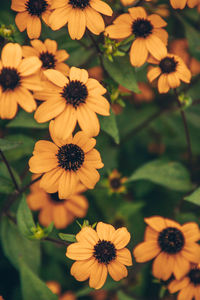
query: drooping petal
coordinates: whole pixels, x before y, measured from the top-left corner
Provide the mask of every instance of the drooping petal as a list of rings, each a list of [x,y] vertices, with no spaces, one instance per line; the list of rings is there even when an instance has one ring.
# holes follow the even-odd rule
[[[160,60],[167,55],[167,50],[165,45],[156,35],[152,34],[152,35],[145,39],[146,45],[147,48],[151,55],[157,59]]]
[[[159,77],[158,82],[158,89],[159,93],[167,93],[169,91],[170,87],[168,82],[167,75],[165,74],[163,74]]]
[[[122,264],[126,265],[127,266],[131,266],[132,264],[132,259],[130,251],[126,248],[118,250],[117,251],[117,258],[116,256],[117,261],[118,261]]]
[[[53,11],[49,18],[49,23],[50,27],[54,30],[57,30],[64,26],[68,21],[69,20],[70,12],[72,11],[72,7],[68,6],[68,7],[63,9],[62,7],[57,9]]]
[[[72,194],[75,192],[75,188],[77,184],[78,180],[78,177],[75,172],[68,171],[64,171],[59,181],[59,189],[58,191],[60,200],[61,199],[66,199]]]
[[[106,265],[102,264],[100,264],[96,261],[94,265],[92,266],[90,275],[89,286],[96,289],[100,289],[104,284],[106,280],[108,271]]]
[[[21,86],[15,90],[15,96],[16,100],[21,107],[26,111],[29,112],[33,112],[37,107],[36,101],[35,100],[33,96],[28,90]]]
[[[22,49],[20,45],[16,43],[8,43],[3,47],[1,55],[2,63],[4,67],[18,68],[19,65],[22,59]]]
[[[174,269],[175,260],[173,255],[168,255],[167,253],[161,252],[155,259],[153,263],[152,270],[153,275],[157,278],[160,279],[164,280],[168,280],[172,274]]]
[[[123,248],[129,243],[131,236],[127,229],[125,228],[127,227],[124,227],[117,229],[113,234],[111,238],[111,242],[115,244],[116,249],[121,249]]]
[[[185,6],[187,2],[187,0],[180,0],[182,1],[178,0],[170,0],[170,2],[173,8],[176,9],[183,9]]]
[[[26,29],[28,20],[30,18],[28,13],[26,10],[25,12],[21,12],[17,14],[15,18],[15,22],[17,26],[20,31],[21,32],[22,32]]]
[[[66,106],[66,104],[64,100],[60,99],[56,101],[50,100],[45,102],[40,105],[36,111],[34,117],[35,118],[37,122],[41,123],[46,122],[56,117],[63,112]]]
[[[93,9],[92,8],[88,6],[85,10],[86,18],[86,25],[89,30],[93,33],[97,35],[104,31],[105,27],[104,21],[101,15]]]
[[[145,262],[150,260],[157,256],[160,252],[161,250],[158,246],[157,242],[151,241],[147,241],[149,242],[145,242],[141,243],[138,245],[136,247],[133,251],[133,253],[137,262]]]
[[[5,119],[10,119],[14,118],[17,112],[18,107],[15,95],[15,93],[11,92],[5,92],[1,94],[0,99],[0,118]]]
[[[156,67],[153,67],[148,71],[147,76],[148,80],[151,82],[157,78],[161,73],[161,69],[158,67],[154,68]]]
[[[57,229],[65,228],[67,226],[68,222],[68,214],[66,208],[61,204],[57,204],[56,206],[55,204],[52,212],[54,224]]]
[[[58,191],[59,181],[64,171],[62,168],[57,168],[48,172],[43,175],[41,180],[40,181],[40,187],[44,189],[46,192],[51,193],[56,193]]]
[[[82,38],[84,34],[86,27],[86,18],[85,14],[82,10],[78,9],[73,9],[70,14],[70,16],[68,20],[68,29],[70,37],[74,40],[74,39],[78,39],[78,40]]]
[[[128,273],[128,272],[125,266],[116,260],[113,260],[115,261],[109,263],[108,266],[108,271],[111,277],[116,281],[118,281],[122,279],[123,278],[127,277]]]
[[[146,61],[147,60],[148,52],[145,42],[143,38],[137,38],[132,44],[130,51],[130,61],[133,66],[139,67],[143,65]]]
[[[171,88],[178,88],[176,87],[180,86],[180,80],[177,75],[175,71],[174,73],[168,74],[167,77],[168,83]]]
[[[99,181],[100,177],[99,173],[98,172],[95,168],[87,168],[87,166],[82,165],[82,167],[76,172],[80,180],[87,188],[92,189],[93,189],[97,182]]]
[[[112,16],[113,12],[109,5],[103,1],[99,0],[91,0],[90,2],[90,6],[97,11],[103,14],[108,16]]]
[[[176,279],[180,280],[182,278],[188,273],[191,267],[191,266],[190,262],[186,259],[180,254],[177,254],[175,258],[174,267],[174,272],[173,272]]]
[[[41,30],[41,22],[39,18],[40,17],[35,16],[31,16],[28,20],[27,25],[27,33],[29,38],[32,39],[36,39],[40,36]]]
[[[193,222],[191,222],[184,224],[182,227],[182,231],[188,243],[189,242],[194,242],[199,240],[200,238],[200,232],[198,224]]]
[[[96,113],[88,108],[87,105],[82,105],[77,108],[77,117],[79,125],[84,132],[89,136],[91,137],[96,136],[99,134],[100,128],[100,124],[97,116]]]
[[[88,279],[90,275],[91,271],[93,265],[96,264],[96,260],[92,257],[86,260],[78,261],[77,261],[72,265],[71,270],[70,272],[72,276],[73,276],[79,281],[84,281]]]

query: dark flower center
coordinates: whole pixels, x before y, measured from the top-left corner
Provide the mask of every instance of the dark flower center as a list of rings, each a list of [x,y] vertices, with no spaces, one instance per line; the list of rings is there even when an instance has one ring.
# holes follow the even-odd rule
[[[142,18],[137,18],[132,24],[132,31],[136,38],[139,37],[147,38],[151,33],[152,35],[153,26],[150,21],[147,20]]]
[[[2,87],[4,92],[5,91],[10,90],[14,90],[16,87],[20,85],[20,76],[16,69],[7,67],[6,67],[2,69],[0,73],[0,84]]]
[[[83,150],[78,146],[74,144],[66,144],[59,149],[57,154],[59,166],[66,170],[75,171],[77,171],[82,165],[84,161],[85,156]]]
[[[77,8],[84,9],[89,5],[90,0],[70,0],[69,3],[70,4],[71,4],[73,8]]]
[[[175,60],[173,57],[165,57],[165,58],[161,60],[159,66],[161,69],[162,73],[168,73],[168,74],[172,72],[176,71],[176,69],[178,62],[176,61]]]
[[[193,269],[189,272],[188,277],[189,277],[191,282],[195,285],[200,285],[200,269],[196,268],[194,269]]]
[[[109,264],[112,260],[116,258],[116,249],[114,245],[114,244],[109,241],[102,240],[98,240],[100,241],[94,246],[94,254],[93,254],[96,259],[97,259],[99,263]]]
[[[42,52],[40,55],[40,59],[42,62],[42,67],[45,69],[54,69],[55,67],[56,60],[54,55],[50,53],[48,51],[46,52]]]
[[[158,239],[158,242],[161,249],[163,251],[169,254],[173,254],[177,253],[181,251],[183,247],[185,242],[184,237],[181,231],[176,228],[172,227],[169,227],[160,232]]]
[[[65,201],[66,200],[60,199],[59,199],[57,191],[56,193],[53,193],[49,194],[51,201],[55,203],[61,203]]]
[[[28,0],[25,4],[27,10],[29,14],[33,16],[37,16],[39,17],[42,13],[46,11],[48,4],[46,0]]]
[[[86,86],[81,82],[76,80],[72,80],[64,87],[62,92],[61,94],[66,100],[68,104],[72,104],[76,109],[81,103],[85,103],[85,101],[88,95],[88,91]]]
[[[121,187],[121,183],[120,178],[114,178],[110,180],[110,184],[113,189],[117,189]]]

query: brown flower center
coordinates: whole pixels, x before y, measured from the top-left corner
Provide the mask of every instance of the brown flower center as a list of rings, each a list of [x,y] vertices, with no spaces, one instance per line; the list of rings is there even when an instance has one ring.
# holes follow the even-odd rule
[[[5,67],[1,70],[0,75],[0,84],[2,87],[3,91],[12,90],[13,90],[18,86],[20,85],[20,76],[16,69],[7,67]]]
[[[84,9],[89,5],[90,0],[69,0],[69,4],[71,4],[73,8],[79,8],[83,10]]]
[[[121,183],[120,178],[113,178],[110,180],[110,184],[113,189],[117,189],[121,187]]]
[[[54,55],[51,52],[50,54],[47,50],[47,52],[43,52],[39,55],[41,56],[39,57],[42,62],[42,67],[45,69],[54,69],[55,67],[56,60]]]
[[[85,103],[85,101],[88,95],[88,91],[86,85],[81,82],[77,80],[72,80],[64,87],[62,92],[61,94],[66,100],[68,104],[72,104],[76,109],[81,103]]]
[[[166,57],[160,61],[159,66],[161,69],[162,73],[166,73],[168,74],[172,72],[176,71],[176,69],[178,62],[176,61],[175,60],[173,57]]]
[[[50,198],[53,203],[58,203],[56,204],[64,202],[66,200],[61,199],[58,197],[58,193],[56,192],[57,193],[53,193],[49,194]]]
[[[28,0],[25,4],[25,6],[28,12],[31,16],[37,16],[39,17],[42,13],[46,11],[48,4],[46,0]]]
[[[189,277],[191,282],[195,285],[200,285],[200,269],[198,268],[194,268],[196,269],[193,269],[189,272],[188,277]]]
[[[57,154],[56,154],[58,158],[58,163],[60,167],[66,170],[75,171],[77,171],[82,165],[84,161],[85,156],[83,151],[80,147],[75,144],[66,144],[59,149]]]
[[[136,38],[141,37],[145,38],[152,34],[153,26],[149,20],[143,18],[139,18],[134,21],[133,20],[132,27],[132,31]]]
[[[97,259],[99,263],[109,264],[110,262],[116,258],[116,249],[114,245],[114,244],[109,241],[102,240],[98,240],[100,241],[94,246],[94,254],[93,254],[96,259]]]
[[[163,251],[169,254],[173,254],[177,253],[181,251],[184,245],[185,241],[184,237],[181,231],[176,228],[172,227],[169,227],[160,232],[158,239],[158,243],[162,251]]]

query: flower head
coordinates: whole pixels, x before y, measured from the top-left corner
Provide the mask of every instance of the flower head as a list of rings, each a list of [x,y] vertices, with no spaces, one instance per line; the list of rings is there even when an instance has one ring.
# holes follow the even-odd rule
[[[178,298],[176,299],[180,300],[184,299],[191,300],[199,300],[200,298],[200,264],[198,265],[193,265],[189,271],[186,275],[186,276],[179,280],[175,280],[171,281],[168,287],[169,291],[172,293],[179,291]]]
[[[69,72],[69,77],[67,77],[55,70],[48,70],[44,71],[45,76],[50,80],[46,82],[43,91],[35,94],[35,97],[40,100],[47,100],[40,105],[35,114],[35,118],[39,123],[46,122],[54,118],[55,119],[54,130],[58,138],[65,139],[72,133],[77,123],[78,122],[81,129],[90,136],[97,136],[100,130],[100,125],[96,113],[106,116],[109,115],[109,110],[110,106],[108,101],[102,96],[107,90],[96,80],[88,77],[88,73],[86,70],[72,67]]]
[[[41,18],[47,24],[48,24],[48,20],[50,13],[50,8],[51,0],[12,0],[11,9],[18,12],[16,16],[15,21],[17,26],[21,32],[27,29],[27,33],[29,38],[32,39],[37,38],[40,36],[41,32]]]
[[[31,57],[22,59],[22,49],[20,45],[16,43],[7,43],[2,50],[0,64],[0,118],[5,119],[11,119],[15,117],[18,107],[18,103],[26,112],[32,112],[37,108],[36,102],[32,94],[29,90],[38,91],[42,89],[41,87],[39,75],[37,73],[41,66],[40,60],[36,57]]]
[[[146,61],[149,53],[157,59],[160,59],[160,57],[167,54],[166,43],[167,45],[168,33],[161,27],[165,27],[167,25],[165,21],[159,16],[155,14],[148,16],[144,8],[140,7],[134,7],[129,9],[129,13],[123,14],[116,18],[113,25],[108,26],[105,31],[105,34],[111,38],[118,39],[123,39],[133,35],[135,38],[130,50],[130,61],[132,65],[138,67],[143,65]]]
[[[98,35],[105,30],[105,26],[104,21],[100,13],[110,16],[112,15],[112,10],[109,5],[104,2],[105,1],[97,0],[62,0],[58,2],[57,0],[53,0],[51,8],[54,10],[51,15],[49,19],[50,26],[53,30],[57,30],[64,26],[64,25],[68,23],[68,28],[69,34],[72,39],[81,39],[85,32],[86,27],[94,34]]]
[[[160,60],[155,60],[154,58],[150,58],[148,61],[151,63],[156,64],[159,66],[157,67],[151,67],[148,72],[147,75],[149,81],[151,82],[157,78],[158,77],[159,77],[158,82],[158,89],[159,93],[166,93],[168,92],[170,88],[175,88],[179,86],[180,86],[181,81],[188,83],[190,82],[191,78],[191,73],[181,58],[176,55],[172,54],[168,54],[164,56],[162,56]]]
[[[127,178],[125,177],[121,177],[121,175],[115,168],[109,176],[108,181],[108,183],[109,189],[111,193],[122,193],[126,192],[126,188],[124,184],[127,180]]]
[[[130,234],[125,227],[120,228],[116,230],[113,226],[99,221],[96,228],[96,231],[90,227],[83,227],[81,231],[76,236],[77,243],[74,243],[67,247],[66,257],[77,261],[71,266],[71,274],[79,281],[83,281],[89,279],[89,284],[91,288],[100,289],[104,285],[108,273],[116,282],[129,275],[125,266],[132,266],[132,260],[130,251],[125,247],[130,240]]]
[[[86,215],[88,207],[88,202],[86,198],[82,195],[80,193],[84,192],[86,189],[82,184],[78,183],[74,194],[63,200],[59,199],[57,192],[52,194],[46,193],[40,186],[39,181],[32,185],[30,189],[30,193],[27,197],[27,201],[29,206],[31,210],[40,210],[38,218],[41,225],[45,226],[49,226],[51,222],[54,222],[55,227],[59,229],[60,228],[64,228],[72,222],[76,218],[82,218]]]
[[[173,220],[157,216],[154,217],[146,218],[145,221],[148,225],[145,232],[144,242],[140,243],[133,251],[135,258],[137,262],[145,262],[155,258],[153,265],[153,275],[159,279],[166,280],[173,274],[178,280],[187,274],[190,269],[190,263],[200,263],[200,246],[196,243],[200,237],[199,226],[195,223],[187,223],[182,226]]]
[[[43,42],[39,40],[33,40],[30,42],[32,46],[23,46],[22,48],[24,57],[37,56],[40,60],[42,64],[41,68],[42,72],[48,69],[54,69],[59,71],[66,75],[70,74],[69,73],[69,66],[64,63],[64,62],[69,56],[69,55],[66,50],[58,50],[57,47],[57,42],[53,40],[47,39]]]
[[[77,186],[80,182],[89,189],[93,189],[95,185],[100,179],[100,175],[96,169],[102,168],[103,166],[99,152],[95,149],[93,149],[96,143],[96,140],[87,136],[84,132],[80,131],[74,135],[62,140],[57,138],[54,131],[54,123],[53,120],[50,124],[50,132],[53,142],[46,141],[42,140],[37,142],[34,149],[33,154],[29,161],[30,171],[36,174],[43,174],[42,178],[39,186],[49,193],[54,193],[58,192],[59,199],[66,199],[71,195],[76,193]]]

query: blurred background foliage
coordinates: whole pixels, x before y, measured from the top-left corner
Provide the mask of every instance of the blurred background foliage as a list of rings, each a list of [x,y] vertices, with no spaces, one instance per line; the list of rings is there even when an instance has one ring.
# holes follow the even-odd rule
[[[57,41],[60,49],[66,49],[70,56],[67,62],[70,66],[77,66],[88,69],[103,65],[106,72],[101,82],[109,89],[108,99],[112,101],[113,111],[109,117],[100,117],[101,131],[97,139],[97,148],[100,152],[105,166],[101,171],[101,180],[94,189],[85,193],[90,203],[86,218],[92,224],[99,221],[110,223],[117,227],[126,226],[131,233],[132,238],[129,247],[131,251],[135,245],[143,240],[144,226],[143,218],[148,216],[159,215],[175,219],[182,223],[189,221],[199,222],[200,204],[200,192],[198,188],[200,181],[200,96],[199,74],[195,74],[189,86],[183,85],[179,88],[179,92],[183,92],[184,109],[188,123],[191,139],[193,158],[193,166],[188,163],[187,148],[183,124],[173,93],[161,96],[153,87],[151,99],[145,101],[144,96],[137,100],[136,94],[139,90],[137,82],[147,82],[146,73],[147,65],[135,69],[130,65],[128,54],[121,57],[113,57],[112,61],[105,55],[99,59],[94,46],[86,35],[81,41],[71,41],[66,28],[56,31],[52,31],[43,24],[41,39],[51,38]],[[29,240],[24,231],[32,222],[37,221],[37,213],[31,214],[27,207],[22,202],[25,196],[16,199],[12,206],[11,218],[1,217],[1,254],[0,266],[1,270],[0,293],[7,300],[50,300],[59,299],[46,287],[45,282],[52,280],[59,282],[63,291],[72,290],[78,299],[117,299],[121,300],[140,299],[171,299],[161,284],[153,279],[150,269],[150,264],[140,265],[133,261],[133,267],[129,269],[129,277],[118,283],[114,282],[109,278],[103,289],[105,294],[95,293],[89,288],[87,283],[77,282],[70,274],[71,261],[65,257],[66,247],[46,241]],[[49,138],[48,131],[48,124],[37,124],[32,115],[19,109],[16,118],[10,121],[6,120],[0,120],[0,147],[12,167],[16,180],[20,186],[24,186],[30,182],[31,176],[28,170],[28,161],[32,153],[36,140]],[[196,9],[187,8],[182,11],[174,11],[167,0],[158,3],[167,5],[169,15],[166,19],[168,24],[167,29],[170,41],[180,38],[187,38],[189,45],[189,53],[200,62],[200,16]],[[13,25],[15,29],[13,39],[22,45],[30,43],[25,33],[20,33],[15,26],[14,19],[15,15],[10,9],[10,1],[0,1],[0,25]],[[5,166],[1,161],[0,168],[0,205],[2,210],[14,190],[11,179]],[[117,169],[122,175],[127,177],[126,192],[122,194],[110,194],[109,187],[104,184],[113,169]],[[53,228],[50,237],[59,239],[58,232],[76,234],[79,230],[78,223],[74,222],[65,229],[60,231]],[[108,2],[114,9],[121,13],[127,10],[118,1]],[[103,35],[95,38],[98,44],[103,44]],[[18,215],[18,227],[11,219],[17,213]],[[120,89],[119,85],[129,90]],[[28,216],[21,226],[19,224]],[[2,46],[5,40],[1,38]],[[116,106],[119,110],[116,115]]]

